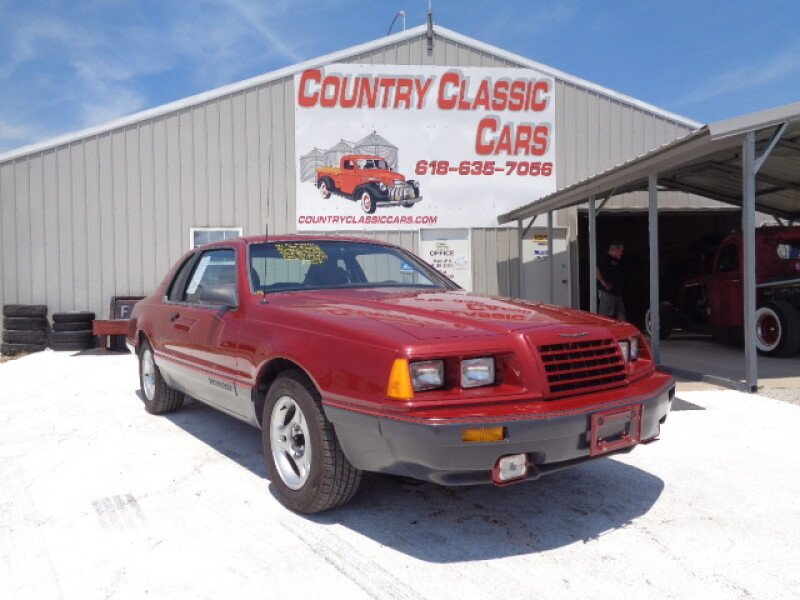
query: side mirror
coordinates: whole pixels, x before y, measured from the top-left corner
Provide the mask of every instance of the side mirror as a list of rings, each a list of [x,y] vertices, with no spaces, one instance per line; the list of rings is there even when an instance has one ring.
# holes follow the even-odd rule
[[[237,296],[235,284],[225,284],[221,285],[200,285],[197,297],[199,301],[203,303],[228,307],[235,307],[237,304]]]

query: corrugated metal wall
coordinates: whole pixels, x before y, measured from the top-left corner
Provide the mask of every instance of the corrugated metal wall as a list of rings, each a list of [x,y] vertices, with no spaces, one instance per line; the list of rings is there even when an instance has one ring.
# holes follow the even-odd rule
[[[106,317],[111,295],[143,295],[149,293],[181,253],[188,249],[190,227],[242,227],[246,235],[261,233],[268,218],[272,233],[295,232],[294,79],[287,77],[81,140],[14,159],[0,165],[0,246],[1,250],[0,303],[46,303],[51,311],[89,309]],[[559,188],[683,135],[688,128],[559,80],[556,90],[557,175]],[[473,287],[477,292],[517,294],[518,241],[516,228],[473,230]],[[437,36],[432,57],[428,57],[425,37],[400,42],[351,58],[352,63],[506,67],[518,66],[502,58]],[[411,232],[379,232],[370,236],[416,250],[419,236]],[[641,200],[632,195],[617,202],[639,205]],[[575,215],[562,215],[558,224],[570,224]],[[532,198],[519,198],[520,205]]]

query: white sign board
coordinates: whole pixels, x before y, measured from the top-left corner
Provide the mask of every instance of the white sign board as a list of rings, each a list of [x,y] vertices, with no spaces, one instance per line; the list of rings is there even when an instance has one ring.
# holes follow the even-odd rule
[[[468,291],[472,291],[471,250],[471,241],[468,229],[439,230],[426,229],[420,231],[419,256],[462,288]]]
[[[556,190],[554,79],[533,69],[337,64],[304,71],[295,76],[296,224],[298,230],[384,229],[413,230],[422,228],[497,227],[497,215]]]

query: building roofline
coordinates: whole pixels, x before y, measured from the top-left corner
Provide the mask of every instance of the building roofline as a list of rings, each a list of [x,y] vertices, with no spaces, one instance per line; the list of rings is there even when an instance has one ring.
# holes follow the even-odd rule
[[[0,154],[0,162],[5,162],[105,133],[146,120],[151,119],[251,88],[292,76],[307,69],[333,63],[389,45],[412,39],[426,33],[428,25],[421,25],[413,28],[266,73],[129,115],[103,124],[93,126],[5,152]],[[447,29],[438,25],[433,25],[434,34],[454,42],[464,44],[526,67],[538,70],[557,79],[613,99],[688,127],[697,128],[700,123],[650,104],[516,54]]]

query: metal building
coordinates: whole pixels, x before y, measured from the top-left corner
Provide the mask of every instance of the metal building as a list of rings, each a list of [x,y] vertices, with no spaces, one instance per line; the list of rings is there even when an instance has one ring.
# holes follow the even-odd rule
[[[51,311],[90,309],[104,316],[112,295],[143,295],[153,290],[173,262],[190,247],[193,230],[226,227],[247,234],[262,233],[268,220],[271,233],[294,232],[295,224],[294,74],[316,66],[337,63],[535,68],[555,79],[557,162],[558,190],[682,136],[697,127],[698,123],[504,50],[439,27],[422,26],[72,134],[0,155],[0,303],[45,303]],[[519,295],[519,232],[515,226],[471,230],[473,291]],[[692,210],[717,207],[717,202],[677,193],[661,199],[661,207]],[[647,210],[647,194],[633,193],[615,197],[606,208],[620,210]],[[416,250],[420,241],[417,232],[348,233],[376,237]],[[558,212],[555,225],[569,227],[569,243],[575,246],[579,216],[576,208]],[[571,252],[572,279],[577,281],[577,252]],[[577,302],[577,285],[572,290],[572,304]],[[535,199],[521,197],[519,206]]]

